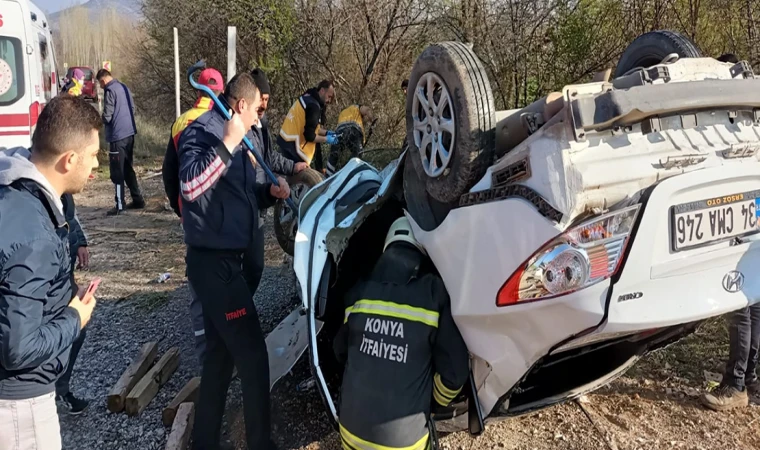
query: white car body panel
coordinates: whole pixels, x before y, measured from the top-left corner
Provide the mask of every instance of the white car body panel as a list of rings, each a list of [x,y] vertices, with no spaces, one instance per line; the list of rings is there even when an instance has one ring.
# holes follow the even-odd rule
[[[760,302],[760,279],[754,275],[760,264],[760,235],[751,236],[734,245],[726,241],[673,253],[670,246],[671,206],[760,189],[760,127],[757,122],[706,123],[696,127],[643,133],[640,124],[618,135],[590,134],[585,141],[576,140],[568,105],[540,129],[497,161],[469,192],[474,193],[491,189],[493,174],[523,160],[529,160],[529,177],[512,183],[530,187],[561,215],[558,223],[546,217],[527,198],[509,197],[453,209],[434,231],[423,231],[409,214],[417,239],[423,244],[442,277],[451,298],[452,314],[473,357],[473,369],[482,411],[487,416],[507,392],[514,388],[540,358],[582,345],[674,325],[688,324]],[[622,201],[631,201],[652,190],[639,214],[639,224],[622,268],[616,277],[561,297],[497,307],[496,294],[509,277],[546,243],[568,229],[583,214],[596,217]],[[333,177],[329,189],[301,217],[295,252],[295,267],[306,309],[313,304],[328,251],[338,260],[350,236],[367,216],[377,209],[393,180],[402,174],[395,165],[379,174],[374,168],[351,178],[350,173],[365,163],[353,160]],[[383,179],[382,191],[341,224],[334,224],[334,211],[317,220],[317,210],[335,208],[330,199],[344,183],[343,193],[366,177]],[[712,60],[696,59],[668,64],[675,82],[713,78],[732,78],[726,66]],[[606,89],[604,82],[565,87],[566,106],[571,95],[590,95]],[[744,273],[742,290],[732,293],[723,288],[722,279],[732,269]],[[612,379],[607,375],[572,392],[589,391]],[[727,157],[723,151],[747,149],[742,157]],[[621,295],[642,293],[633,299],[620,301]],[[307,236],[316,231],[313,249]],[[310,279],[311,293],[304,287]]]

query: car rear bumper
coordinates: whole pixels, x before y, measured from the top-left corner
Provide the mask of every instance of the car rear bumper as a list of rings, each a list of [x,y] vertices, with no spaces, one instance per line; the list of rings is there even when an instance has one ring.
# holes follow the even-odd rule
[[[760,300],[760,278],[755,275],[760,268],[760,235],[753,235],[740,240],[727,240],[696,248],[678,251],[673,249],[672,238],[674,232],[672,206],[709,198],[724,198],[733,194],[760,189],[760,165],[755,159],[745,164],[712,168],[681,175],[664,181],[652,189],[643,209],[637,231],[629,246],[629,253],[620,274],[613,282],[606,321],[598,333],[615,333],[644,330],[697,321],[745,307]],[[710,219],[706,217],[707,227]]]

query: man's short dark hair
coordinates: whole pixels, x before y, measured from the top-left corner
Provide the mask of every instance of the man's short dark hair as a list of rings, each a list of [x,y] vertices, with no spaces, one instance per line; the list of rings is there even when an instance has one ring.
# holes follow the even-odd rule
[[[225,96],[230,102],[230,104],[235,103],[231,100],[237,101],[243,99],[245,99],[251,103],[259,92],[259,89],[250,73],[244,72],[240,72],[233,77],[228,83],[225,90]]]
[[[330,80],[323,80],[317,85],[317,89],[319,90],[326,89],[324,90],[331,88],[329,87],[334,87],[334,82]]]
[[[407,89],[408,87],[409,81],[408,79],[404,79],[401,84],[401,89]]]
[[[97,72],[96,76],[96,80],[100,81],[101,80],[106,77],[112,77],[112,76],[111,72],[105,69],[101,69]]]
[[[739,59],[738,58],[735,54],[731,53],[727,53],[718,57],[717,60],[721,62],[734,63],[734,64],[739,63]]]
[[[102,124],[98,111],[80,96],[60,95],[53,98],[43,109],[39,117],[32,139],[32,153],[37,154],[45,160],[50,161],[71,150],[79,151],[83,150],[86,143],[90,138],[92,131],[99,130]]]

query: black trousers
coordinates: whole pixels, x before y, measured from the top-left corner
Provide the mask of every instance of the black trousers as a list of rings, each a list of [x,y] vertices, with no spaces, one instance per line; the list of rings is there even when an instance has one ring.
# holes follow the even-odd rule
[[[188,247],[186,262],[189,281],[202,303],[206,341],[206,347],[193,436],[193,450],[215,450],[219,448],[220,433],[227,392],[231,379],[233,367],[237,367],[242,387],[247,444],[248,449],[266,450],[275,449],[271,436],[268,354],[258,316],[252,300],[252,295],[258,281],[246,260],[254,261],[254,249],[237,251],[207,250]]]
[[[74,366],[79,353],[86,337],[86,328],[81,330],[79,335],[72,345],[72,348],[69,355],[69,359],[67,367],[64,373],[56,381],[55,385],[56,395],[63,396],[70,392],[70,382]],[[78,248],[71,248],[71,282],[73,292],[77,292],[78,288],[75,282],[74,273],[77,257],[77,252]]]
[[[757,379],[756,368],[758,360],[760,345],[760,303],[755,305],[736,311],[729,317],[729,357],[722,382],[740,389],[744,388],[746,384],[752,382]]]
[[[134,135],[130,137],[110,143],[109,155],[110,167],[110,177],[115,186],[115,200],[117,209],[121,210],[125,208],[125,185],[129,189],[132,200],[138,202],[143,201],[136,174],[133,167],[134,147]]]

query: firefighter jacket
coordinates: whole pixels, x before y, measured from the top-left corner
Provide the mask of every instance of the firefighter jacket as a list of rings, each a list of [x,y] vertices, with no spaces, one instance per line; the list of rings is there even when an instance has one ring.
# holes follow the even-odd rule
[[[174,123],[171,130],[171,136],[168,143],[163,163],[162,173],[165,191],[173,211],[181,218],[181,207],[182,209],[180,187],[179,170],[178,144],[181,133],[194,121],[199,117],[213,108],[213,102],[211,98],[204,96],[200,96],[192,108],[178,117]]]
[[[358,283],[346,296],[345,322],[334,342],[337,359],[346,362],[340,398],[339,421],[343,447],[352,450],[426,450],[429,444],[428,424],[432,400],[446,407],[459,393],[469,374],[468,351],[450,313],[449,297],[442,281],[438,276],[419,270],[426,258],[416,249],[407,243],[394,243],[383,253],[368,279]]]
[[[323,123],[325,106],[320,99],[316,89],[311,89],[297,99],[290,109],[282,125],[277,142],[283,154],[293,161],[303,161],[310,165],[318,151],[318,144],[314,142]],[[321,160],[316,163],[321,167]]]

